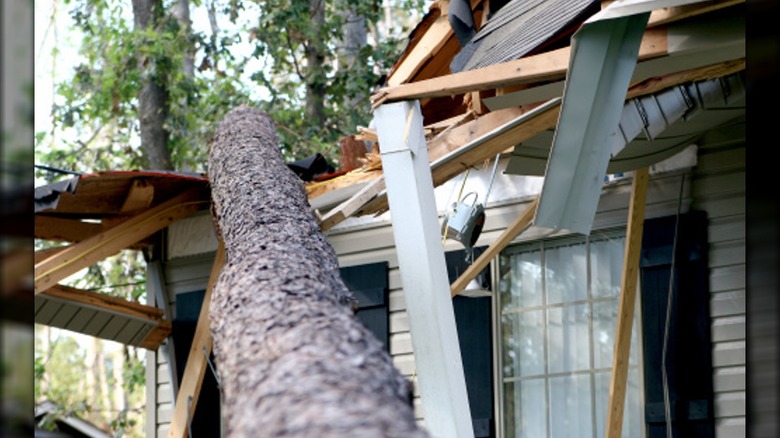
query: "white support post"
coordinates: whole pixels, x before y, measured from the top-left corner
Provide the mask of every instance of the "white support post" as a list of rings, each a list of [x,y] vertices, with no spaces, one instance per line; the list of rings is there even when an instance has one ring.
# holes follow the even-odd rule
[[[440,438],[473,437],[473,432],[455,320],[438,220],[432,180],[419,103],[407,101],[382,105],[375,112],[383,168],[401,277],[408,313],[419,386],[425,414],[426,429],[432,436]]]

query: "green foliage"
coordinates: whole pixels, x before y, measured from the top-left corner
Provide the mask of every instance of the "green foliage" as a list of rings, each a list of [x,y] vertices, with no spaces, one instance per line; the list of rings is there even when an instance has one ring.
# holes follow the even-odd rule
[[[126,0],[82,0],[66,2],[74,29],[82,34],[80,50],[83,61],[76,68],[71,79],[57,85],[55,105],[52,111],[55,126],[52,134],[36,133],[37,161],[54,167],[84,172],[112,169],[142,168],[146,164],[139,145],[138,93],[144,80],[151,78],[168,91],[167,142],[176,169],[206,171],[205,163],[215,126],[230,109],[242,104],[249,104],[268,111],[277,122],[282,152],[291,161],[322,151],[333,162],[338,161],[338,148],[333,147],[342,136],[355,133],[357,125],[367,125],[370,119],[369,93],[379,85],[403,47],[403,40],[385,37],[362,48],[353,62],[346,63],[338,56],[344,23],[342,11],[347,7],[364,16],[371,36],[379,35],[376,26],[381,14],[380,1],[335,0],[325,1],[325,19],[320,27],[310,19],[308,0],[284,0],[205,2],[191,2],[191,7],[213,8],[214,16],[221,24],[217,33],[208,30],[186,31],[170,13],[175,0],[164,0],[165,12],[152,29],[134,30],[131,3]],[[306,84],[319,86],[323,92],[325,121],[319,125],[305,116]],[[322,68],[310,68],[306,62],[307,50],[316,50],[323,58]],[[194,53],[195,73],[188,76],[181,67],[187,53]],[[402,8],[421,10],[424,0],[405,0],[398,3]],[[253,53],[243,54],[237,49],[251,43]]]

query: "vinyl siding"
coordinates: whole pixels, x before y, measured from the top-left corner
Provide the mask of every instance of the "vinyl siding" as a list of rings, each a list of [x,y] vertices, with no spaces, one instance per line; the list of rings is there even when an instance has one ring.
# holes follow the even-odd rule
[[[745,205],[744,130],[738,125],[716,135],[708,136],[699,146],[697,167],[685,174],[685,184],[681,203],[684,211],[690,208],[706,210],[709,218],[709,251],[711,302],[714,400],[717,438],[745,437]],[[389,314],[390,348],[394,363],[402,374],[412,379],[415,375],[415,364],[408,318],[391,226],[385,215],[374,223],[366,225],[336,227],[327,234],[338,256],[341,267],[378,262],[389,262]],[[207,284],[213,253],[170,260],[165,263],[164,274],[170,295],[204,289]],[[606,185],[600,200],[593,228],[595,234],[600,229],[625,225],[630,194],[630,179]],[[681,173],[652,176],[649,184],[646,214],[648,218],[670,215],[676,213],[680,188]],[[529,198],[495,201],[487,210],[486,225],[476,246],[489,245],[526,208]],[[156,378],[157,392],[156,428],[158,436],[167,430],[172,411],[170,381],[166,365],[158,353]],[[424,414],[419,392],[415,391],[414,403],[416,416],[422,425]],[[447,241],[445,251],[462,249],[458,242]],[[516,242],[534,240],[533,234],[523,234]],[[174,298],[169,305],[176,306]]]
[[[710,304],[713,356],[714,409],[716,433],[718,437],[746,437],[746,307],[745,190],[745,160],[744,125],[736,125],[730,129],[722,130],[700,145],[699,164],[693,172],[693,208],[707,210],[709,219],[708,231],[711,299]]]

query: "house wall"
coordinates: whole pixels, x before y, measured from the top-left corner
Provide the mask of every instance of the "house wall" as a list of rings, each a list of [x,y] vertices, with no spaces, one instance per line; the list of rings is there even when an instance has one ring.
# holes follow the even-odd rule
[[[683,212],[690,208],[708,211],[710,252],[709,253],[713,353],[716,430],[718,438],[745,436],[745,208],[744,124],[736,125],[710,133],[698,144],[696,168],[686,172],[652,173],[648,189],[646,217],[650,218],[676,214],[681,180],[685,178],[680,204]],[[336,252],[342,267],[378,262],[389,262],[389,309],[390,349],[394,364],[402,374],[415,380],[415,365],[408,318],[389,218],[388,213],[373,221],[363,219],[348,221],[330,231],[328,237]],[[166,262],[164,270],[165,281],[171,298],[170,306],[175,306],[175,294],[203,289],[207,284],[213,253],[209,252],[200,255],[177,258]],[[487,211],[487,221],[477,246],[490,245],[526,206],[532,197],[526,195],[509,199],[500,193],[522,193],[498,186],[491,199],[504,199],[491,204]],[[625,225],[630,194],[630,179],[614,181],[605,186],[594,222],[594,230]],[[164,436],[172,413],[170,380],[164,359],[158,353],[155,379],[156,410],[155,427],[159,436]],[[416,391],[414,401],[416,417],[424,424],[424,413],[419,395]],[[445,251],[463,249],[457,242],[447,241]],[[533,234],[523,234],[516,242],[534,240]],[[502,175],[499,179],[505,185],[513,179]],[[211,220],[206,216],[198,220]]]

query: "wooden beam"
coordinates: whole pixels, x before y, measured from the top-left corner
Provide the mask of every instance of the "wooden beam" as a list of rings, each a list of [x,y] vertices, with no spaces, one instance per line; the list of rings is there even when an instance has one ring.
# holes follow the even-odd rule
[[[609,438],[616,438],[621,436],[629,358],[633,320],[639,271],[639,262],[641,251],[648,179],[648,167],[634,171],[631,198],[629,207],[626,246],[624,252],[623,268],[615,334],[615,338],[605,436]]]
[[[706,66],[673,73],[659,77],[650,78],[633,85],[628,90],[626,99],[629,99],[654,93],[677,85],[722,77],[745,70],[745,58],[729,61]]]
[[[57,247],[52,247],[39,250],[34,252],[34,264],[38,264],[41,261],[69,247],[67,246],[59,246]]]
[[[205,294],[187,361],[174,407],[174,411],[167,438],[183,438],[187,436],[188,428],[188,420],[193,418],[207,365],[207,356],[210,356],[212,348],[212,339],[209,324],[209,309],[212,291],[225,263],[226,257],[224,245],[220,240]]]
[[[384,176],[380,176],[351,197],[334,208],[321,218],[320,223],[320,229],[324,232],[351,216],[355,213],[367,203],[385,189],[385,183]]]
[[[144,179],[134,179],[122,206],[119,213],[123,214],[134,213],[149,207],[153,201],[154,195],[154,186],[150,184]]]
[[[35,225],[34,238],[39,239],[52,241],[79,242],[95,235],[102,231],[102,227],[100,223],[90,222],[86,222],[76,219],[69,219],[38,214],[34,217]]]
[[[570,59],[570,46],[560,49],[504,63],[393,87],[386,87],[379,90],[372,96],[372,104],[374,108],[383,103],[404,100],[456,95],[473,91],[510,87],[524,84],[564,79]],[[638,59],[644,60],[667,55],[667,30],[662,27],[646,30],[639,50]]]
[[[157,206],[135,216],[106,231],[72,245],[35,265],[35,293],[38,294],[78,271],[122,250],[156,232],[166,227],[177,220],[188,215],[197,210],[206,202],[202,189],[198,188],[193,188]]]
[[[427,62],[434,57],[450,38],[454,35],[449,22],[448,13],[449,1],[439,2],[438,7],[440,11],[439,15],[418,42],[404,58],[401,62],[390,74],[387,81],[390,86],[400,85],[411,80],[414,76],[423,66]]]
[[[666,24],[694,16],[699,15],[735,5],[745,3],[745,0],[715,0],[705,3],[700,3],[682,6],[668,8],[664,8],[653,11],[650,16],[647,26],[648,28]]]
[[[463,291],[470,281],[478,275],[508,244],[531,224],[537,209],[539,198],[537,197],[530,203],[519,217],[499,236],[497,240],[490,245],[468,268],[463,274],[452,283],[451,288],[451,296],[453,297]]]
[[[455,127],[440,134],[428,142],[429,159],[433,162],[469,143],[487,134],[491,131],[515,119],[528,111],[519,107],[513,107],[491,112],[481,116],[471,121]]]

